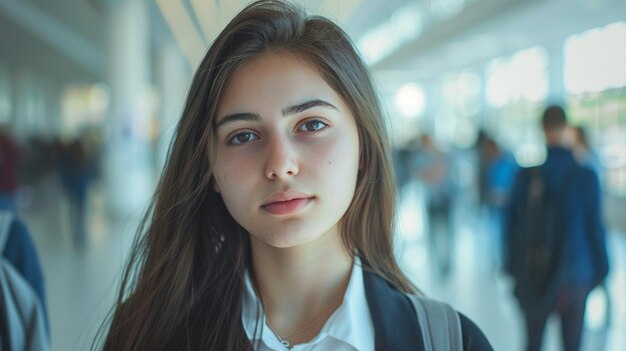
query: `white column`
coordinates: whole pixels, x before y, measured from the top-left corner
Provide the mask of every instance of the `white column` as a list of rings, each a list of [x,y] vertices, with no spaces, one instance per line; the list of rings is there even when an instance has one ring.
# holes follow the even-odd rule
[[[154,190],[154,176],[149,135],[150,137],[149,82],[151,61],[149,46],[149,22],[148,3],[143,0],[113,0],[108,2],[108,75],[111,92],[111,114],[107,123],[106,148],[104,164],[104,171],[109,209],[113,214],[125,216],[142,212]]]

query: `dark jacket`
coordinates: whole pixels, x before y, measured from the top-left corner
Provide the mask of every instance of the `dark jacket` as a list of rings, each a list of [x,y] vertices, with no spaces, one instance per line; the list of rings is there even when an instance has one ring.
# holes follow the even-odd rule
[[[424,351],[424,345],[422,339],[422,332],[417,320],[415,309],[407,296],[395,289],[376,274],[364,271],[364,287],[375,331],[375,351]],[[461,322],[463,346],[463,351],[482,351],[493,350],[483,333],[470,319],[459,313]]]
[[[561,288],[589,289],[598,284],[605,278],[608,272],[608,262],[606,244],[606,236],[601,217],[601,197],[598,178],[594,171],[586,167],[579,165],[570,151],[561,147],[550,147],[548,151],[546,162],[542,166],[542,172],[548,194],[552,194],[563,191],[563,197],[565,232],[564,239],[561,243],[561,248],[563,253],[560,257],[561,261],[554,264],[558,269],[553,276],[552,292],[557,293]],[[521,171],[516,178],[512,192],[510,205],[507,211],[508,227],[511,222],[517,207],[524,202],[528,192],[528,185]],[[559,190],[563,185],[567,184],[565,190]]]
[[[47,318],[47,313],[45,293],[44,278],[43,272],[40,264],[36,250],[27,227],[19,218],[15,217],[12,221],[4,251],[0,252],[24,278],[31,286],[39,297],[44,311],[44,314]]]

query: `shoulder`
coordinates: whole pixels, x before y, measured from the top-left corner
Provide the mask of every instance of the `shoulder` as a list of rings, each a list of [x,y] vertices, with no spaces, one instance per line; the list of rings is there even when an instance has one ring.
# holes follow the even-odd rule
[[[573,178],[568,187],[568,191],[572,193],[581,194],[587,194],[591,196],[599,191],[599,179],[597,174],[595,171],[588,167],[580,165],[576,165],[575,168]]]
[[[486,337],[479,327],[471,320],[466,316],[459,312],[457,312],[459,316],[461,325],[463,345],[463,349],[467,351],[469,350],[474,351],[493,350],[493,349]]]
[[[9,261],[13,261],[27,257],[31,257],[36,254],[35,251],[35,247],[27,227],[19,218],[13,217],[10,225],[6,244],[5,246],[4,255]]]
[[[598,177],[596,173],[592,168],[585,166],[578,165],[579,169],[578,171],[580,178],[587,182],[598,182]]]
[[[462,350],[471,351],[488,351],[493,350],[484,334],[472,321],[445,303],[434,300],[412,293],[404,293],[393,287],[375,273],[364,271],[364,288],[368,306],[376,336],[376,349],[413,350],[423,350],[426,339],[431,340],[435,339],[454,345],[453,349],[459,349],[459,345],[463,346]]]
[[[439,345],[447,344],[454,349],[458,349],[462,344],[462,350],[469,351],[488,351],[493,350],[486,337],[477,325],[467,317],[454,309],[446,303],[414,295],[409,296],[416,310],[417,318],[422,329],[422,333],[426,338],[426,344]],[[440,342],[444,340],[443,344]]]

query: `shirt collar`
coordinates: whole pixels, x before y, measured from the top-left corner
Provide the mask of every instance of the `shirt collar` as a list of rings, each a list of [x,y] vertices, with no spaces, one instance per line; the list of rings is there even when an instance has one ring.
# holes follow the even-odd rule
[[[318,335],[302,346],[313,345],[320,342],[326,338],[330,337],[350,345],[357,350],[373,350],[374,340],[374,330],[364,288],[363,272],[358,255],[354,261],[349,281],[342,304],[328,319]],[[245,332],[253,344],[260,340],[270,348],[278,350],[284,350],[284,348],[268,326],[262,306],[255,293],[248,271],[244,275],[245,285],[242,310],[242,321]]]

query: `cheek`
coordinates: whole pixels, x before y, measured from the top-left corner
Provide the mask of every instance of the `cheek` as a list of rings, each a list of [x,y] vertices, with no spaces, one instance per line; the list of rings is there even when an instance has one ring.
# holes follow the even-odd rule
[[[358,143],[349,138],[341,139],[334,143],[327,143],[319,146],[315,164],[318,165],[316,170],[317,176],[331,183],[335,183],[343,187],[347,186],[346,182],[356,178],[358,172],[359,162],[359,150]]]
[[[214,174],[216,185],[224,197],[224,193],[234,188],[238,188],[244,185],[244,183],[251,171],[249,163],[241,161],[238,162],[230,160],[225,162],[218,160],[213,174]]]

